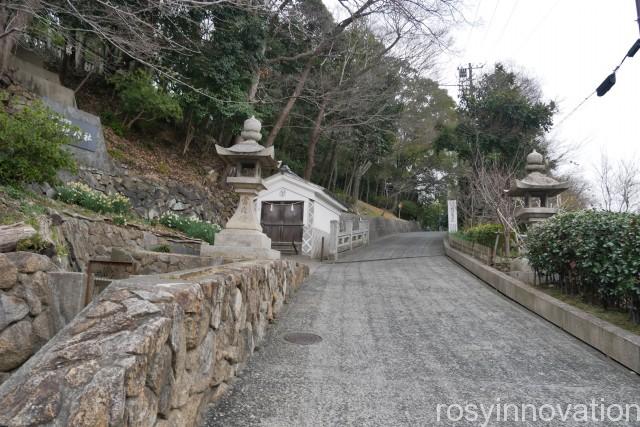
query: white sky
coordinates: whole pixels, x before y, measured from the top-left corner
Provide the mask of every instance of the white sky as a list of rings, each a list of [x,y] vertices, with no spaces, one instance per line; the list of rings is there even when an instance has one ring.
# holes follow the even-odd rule
[[[490,68],[498,61],[513,65],[538,80],[546,98],[556,100],[560,110],[555,120],[556,124],[599,85],[621,60],[640,34],[636,20],[635,0],[465,0],[465,16],[473,25],[464,24],[453,30],[454,44],[453,49],[442,57],[438,75],[440,83],[457,83],[457,66],[470,62]],[[601,150],[613,159],[633,157],[640,152],[640,52],[633,58],[628,58],[618,72],[616,85],[602,98],[594,96],[575,113],[551,132],[551,136],[563,144],[580,144],[573,157],[588,178],[593,176],[593,165],[599,162]],[[455,97],[457,90],[451,87],[450,94]]]
[[[635,0],[464,0],[464,17],[471,23],[462,23],[452,30],[454,43],[450,51],[444,53],[440,59],[440,64],[433,77],[442,84],[457,84],[457,67],[471,62],[475,65],[483,65],[489,71],[496,61],[514,66],[537,80],[546,98],[557,101],[560,110],[555,119],[556,124],[599,85],[621,60],[640,34],[636,20]],[[593,166],[599,162],[601,150],[613,159],[635,157],[640,151],[640,52],[633,58],[628,58],[617,74],[617,83],[608,94],[601,98],[594,96],[574,114],[550,133],[563,146],[580,145],[571,159],[580,166],[566,164],[561,170],[583,171],[586,178],[594,176]],[[324,0],[330,10],[336,11],[336,0]],[[453,97],[457,99],[457,88],[447,88]]]

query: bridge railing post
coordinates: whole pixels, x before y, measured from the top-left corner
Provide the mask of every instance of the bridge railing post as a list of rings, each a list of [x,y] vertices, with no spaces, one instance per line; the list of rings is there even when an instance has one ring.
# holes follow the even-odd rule
[[[350,219],[345,221],[345,232],[349,239],[349,249],[352,250],[353,248],[353,221],[354,220]]]

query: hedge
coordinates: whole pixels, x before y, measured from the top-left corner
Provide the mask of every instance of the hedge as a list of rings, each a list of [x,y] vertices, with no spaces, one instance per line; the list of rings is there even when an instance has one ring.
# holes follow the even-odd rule
[[[527,237],[528,257],[532,266],[539,274],[558,284],[563,293],[581,296],[585,301],[611,309],[628,310],[633,321],[640,324],[640,214],[618,213],[599,211],[581,211],[561,214],[555,216],[530,230]]]

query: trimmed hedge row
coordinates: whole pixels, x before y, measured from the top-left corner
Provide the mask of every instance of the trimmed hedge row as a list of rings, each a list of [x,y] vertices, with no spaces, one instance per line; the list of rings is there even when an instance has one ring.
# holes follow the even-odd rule
[[[583,297],[587,302],[601,305],[605,308],[628,310],[633,321],[640,324],[640,215],[628,213],[617,213],[601,211],[581,211],[559,214],[530,230],[527,237],[528,257],[532,266],[540,275],[557,282],[562,292]]]

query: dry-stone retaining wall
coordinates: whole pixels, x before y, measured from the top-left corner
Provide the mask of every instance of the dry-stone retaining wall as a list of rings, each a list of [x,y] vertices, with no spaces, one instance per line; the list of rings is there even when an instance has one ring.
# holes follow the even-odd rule
[[[145,218],[154,219],[166,212],[171,212],[183,215],[194,215],[202,219],[224,225],[229,217],[233,214],[237,196],[227,189],[219,188],[218,182],[210,182],[210,188],[191,184],[187,185],[170,179],[162,180],[155,178],[129,175],[127,171],[118,171],[114,173],[109,173],[96,169],[81,168],[77,177],[68,177],[67,180],[80,180],[95,189],[104,192],[120,192],[129,198],[136,213]]]
[[[243,365],[264,336],[267,324],[277,316],[287,298],[301,283],[309,271],[304,265],[278,260],[237,263],[180,274],[130,279],[113,283],[91,304],[0,387],[0,425],[14,426],[31,425],[87,426],[107,425],[148,426],[194,426],[208,403],[221,395],[230,380]]]
[[[58,269],[47,257],[27,252],[14,252],[0,255],[0,383],[7,379],[12,371],[19,367],[52,337],[63,325],[58,309],[56,297],[48,283],[47,272]]]
[[[136,273],[139,275],[160,274],[183,270],[187,270],[218,265],[223,263],[221,258],[202,256],[176,254],[170,253],[163,253],[148,251],[143,251],[131,251],[131,255],[136,265]]]
[[[123,248],[128,251],[142,251],[152,249],[159,246],[173,246],[169,236],[160,236],[149,231],[130,226],[118,226],[100,219],[80,218],[57,214],[54,228],[60,228],[61,233],[69,247],[72,263],[77,270],[85,270],[88,261],[97,257],[109,256],[112,248]]]

